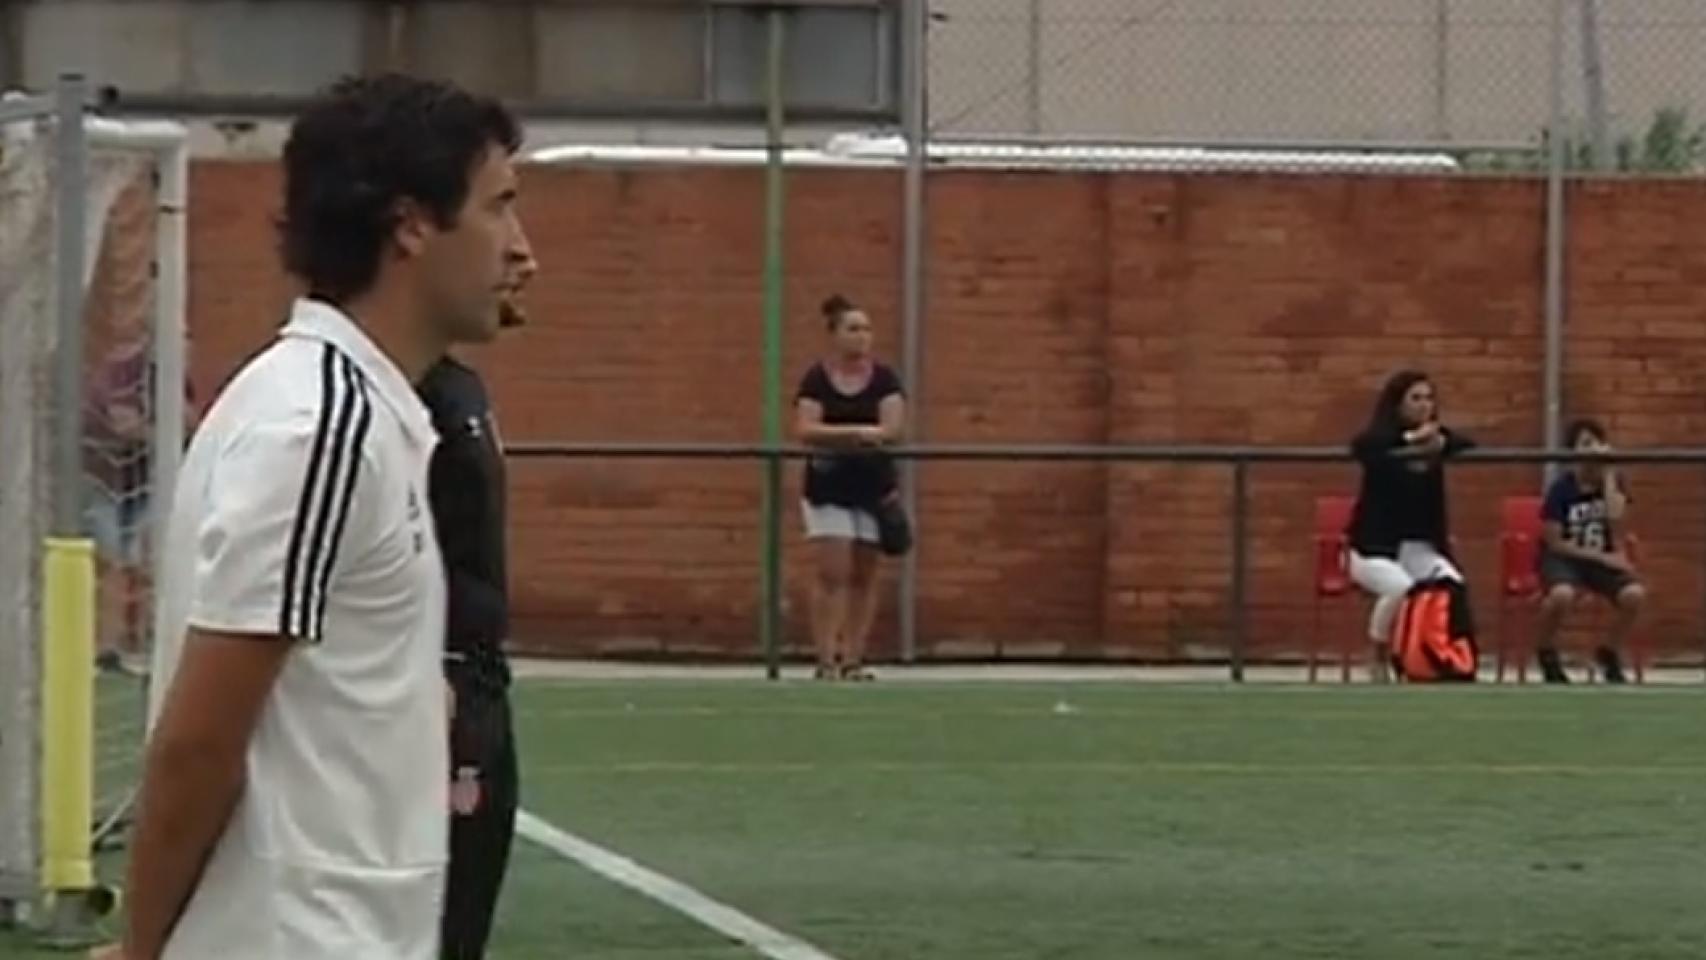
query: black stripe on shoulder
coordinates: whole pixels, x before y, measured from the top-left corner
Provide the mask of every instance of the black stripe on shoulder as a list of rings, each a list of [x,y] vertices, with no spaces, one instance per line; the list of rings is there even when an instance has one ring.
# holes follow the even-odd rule
[[[307,569],[311,520],[318,504],[328,496],[329,480],[325,466],[329,448],[333,445],[334,417],[338,387],[338,353],[332,345],[324,344],[322,350],[320,368],[321,392],[319,417],[314,441],[297,507],[284,569],[279,630],[286,637],[297,638],[307,634],[309,608],[304,601],[311,581]]]
[[[324,624],[331,577],[343,539],[344,532],[351,511],[362,463],[362,454],[373,416],[369,387],[364,375],[350,362],[346,360],[346,384],[358,401],[348,466],[338,483],[337,502],[333,510],[333,524],[325,561],[318,574],[317,587],[317,601],[314,613],[313,633],[317,638],[323,636]]]
[[[330,561],[335,554],[334,532],[341,532],[335,513],[346,476],[354,477],[361,458],[360,443],[366,432],[357,435],[357,424],[365,422],[370,415],[370,407],[357,370],[351,361],[339,353],[335,372],[337,411],[332,427],[324,481],[313,503],[305,565],[298,597],[303,630],[297,636],[312,642],[320,640],[321,612],[324,607],[323,591],[329,580]]]

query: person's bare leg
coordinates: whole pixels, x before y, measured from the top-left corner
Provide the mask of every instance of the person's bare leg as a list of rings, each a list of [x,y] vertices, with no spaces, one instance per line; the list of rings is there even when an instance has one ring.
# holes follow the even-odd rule
[[[1371,646],[1369,666],[1369,680],[1375,684],[1389,684],[1392,680],[1391,654],[1392,648],[1390,639],[1398,610],[1404,598],[1404,592],[1390,592],[1378,597],[1373,606],[1370,619],[1370,638]]]
[[[1621,591],[1616,599],[1617,614],[1610,640],[1614,649],[1623,652],[1629,635],[1637,623],[1644,608],[1647,595],[1644,586],[1637,584],[1630,584]]]
[[[1575,600],[1574,588],[1565,584],[1557,584],[1549,590],[1542,601],[1537,625],[1536,654],[1544,680],[1549,683],[1568,683],[1568,678],[1563,668],[1556,646],[1556,639],[1566,615]]]
[[[812,630],[820,677],[833,677],[837,671],[841,637],[847,625],[849,600],[849,582],[852,572],[852,541],[840,539],[819,539],[814,542],[816,569],[812,594]]]
[[[1641,584],[1632,583],[1622,589],[1614,600],[1615,614],[1612,630],[1600,655],[1600,666],[1609,682],[1623,682],[1625,678],[1623,672],[1622,661],[1627,652],[1628,638],[1639,620],[1646,601],[1646,590]]]
[[[1371,648],[1371,660],[1369,666],[1370,682],[1376,684],[1387,684],[1392,681],[1391,666],[1391,646],[1389,641],[1373,641]]]
[[[120,666],[122,634],[126,620],[125,576],[121,566],[97,555],[95,576],[97,604],[95,614],[96,658],[97,665],[106,670],[115,670]]]
[[[849,591],[849,612],[843,639],[843,668],[851,676],[862,679],[866,649],[880,605],[880,555],[874,547],[868,544],[856,544],[853,549],[851,585]]]
[[[118,579],[123,594],[120,599],[123,617],[119,635],[118,648],[123,656],[136,657],[143,653],[143,642],[148,627],[143,621],[145,609],[145,597],[148,590],[148,579],[139,568],[126,564]]]

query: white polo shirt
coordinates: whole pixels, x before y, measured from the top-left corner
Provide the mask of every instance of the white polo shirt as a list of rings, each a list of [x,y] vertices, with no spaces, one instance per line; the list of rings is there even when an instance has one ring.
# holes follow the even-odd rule
[[[448,748],[442,658],[446,598],[442,567],[426,497],[429,461],[438,437],[407,378],[348,317],[322,302],[301,300],[276,342],[248,363],[221,394],[197,431],[184,460],[163,545],[169,563],[158,588],[162,628],[154,652],[152,728],[191,626],[294,644],[248,749],[246,790],[164,954],[169,960],[435,960],[447,844]]]

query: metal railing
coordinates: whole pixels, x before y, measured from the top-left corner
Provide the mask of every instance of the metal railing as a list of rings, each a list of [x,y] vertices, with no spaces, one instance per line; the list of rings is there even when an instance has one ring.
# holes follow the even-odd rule
[[[1022,444],[918,444],[891,448],[886,452],[901,461],[1098,463],[1109,464],[1220,464],[1231,469],[1230,528],[1232,633],[1229,654],[1229,676],[1234,683],[1245,680],[1250,629],[1249,475],[1252,466],[1260,464],[1346,464],[1356,462],[1346,447],[1280,446]],[[638,442],[634,443],[522,443],[506,446],[507,457],[522,459],[709,460],[751,460],[776,465],[786,461],[801,460],[820,452],[806,446],[747,443]],[[1452,463],[1492,465],[1531,464],[1541,466],[1586,462],[1683,466],[1706,466],[1706,447],[1621,449],[1608,456],[1571,450],[1524,447],[1483,447],[1454,456]],[[774,625],[781,623],[780,592],[767,590],[764,601],[775,608],[762,612],[764,654],[768,676],[774,679],[780,676],[780,638]],[[916,619],[902,610],[901,658],[909,663],[916,658]],[[765,583],[775,582],[781,563],[779,542],[767,538],[761,564]],[[916,589],[902,584],[903,603],[916,597]],[[902,577],[916,577],[916,566],[907,566]],[[775,517],[762,517],[761,522],[773,525]]]

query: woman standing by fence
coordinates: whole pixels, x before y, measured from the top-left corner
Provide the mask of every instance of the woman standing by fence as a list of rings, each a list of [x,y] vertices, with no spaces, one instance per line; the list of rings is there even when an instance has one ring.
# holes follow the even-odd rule
[[[865,647],[877,613],[882,508],[899,494],[894,459],[880,448],[901,440],[905,416],[902,384],[893,370],[874,359],[870,317],[842,295],[830,297],[821,307],[830,341],[828,355],[807,370],[796,396],[796,433],[799,441],[819,451],[806,461],[803,512],[807,538],[812,542],[816,569],[812,595],[812,627],[819,679],[871,680],[864,666]]]

